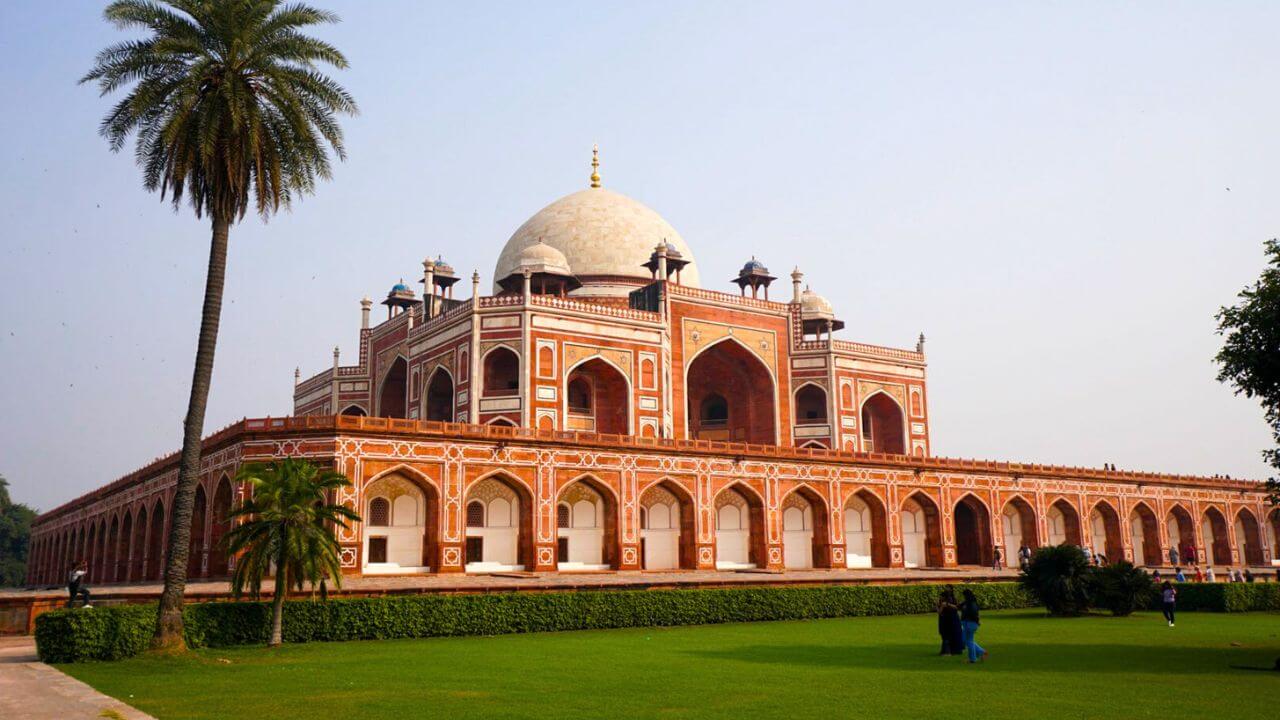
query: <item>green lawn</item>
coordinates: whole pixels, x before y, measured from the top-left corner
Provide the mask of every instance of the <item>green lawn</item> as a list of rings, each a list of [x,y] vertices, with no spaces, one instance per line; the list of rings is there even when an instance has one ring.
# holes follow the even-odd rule
[[[1280,615],[1184,613],[1175,629],[1167,627],[1158,614],[1145,613],[1126,618],[1049,619],[1038,612],[1010,611],[987,613],[978,639],[990,652],[989,662],[975,665],[937,655],[936,625],[933,616],[905,616],[465,638],[304,644],[270,652],[263,648],[205,649],[179,660],[150,658],[60,666],[66,672],[159,718],[446,718],[469,717],[692,718],[905,717],[1046,718],[1117,717],[1186,718],[1275,717],[1280,674],[1231,668],[1235,665],[1270,667],[1280,652]]]

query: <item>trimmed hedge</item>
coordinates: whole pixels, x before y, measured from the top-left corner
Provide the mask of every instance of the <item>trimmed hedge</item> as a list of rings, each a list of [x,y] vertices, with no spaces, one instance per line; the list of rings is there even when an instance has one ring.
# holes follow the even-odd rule
[[[1177,593],[1177,610],[1183,611],[1237,612],[1260,611],[1280,611],[1280,583],[1188,583],[1174,583]],[[1150,609],[1158,609],[1161,604],[1158,586],[1151,597]]]
[[[608,591],[409,596],[331,600],[323,603],[304,600],[285,602],[283,629],[285,642],[299,642],[479,635],[617,628],[926,613],[934,612],[939,585],[912,585]],[[146,650],[154,627],[157,605],[137,605],[51,611],[37,617],[35,634],[40,660],[53,663],[124,659]],[[270,622],[270,604],[263,602],[193,603],[184,607],[185,637],[190,647],[214,647],[266,643]],[[984,609],[1031,608],[1031,598],[1014,583],[968,584]]]

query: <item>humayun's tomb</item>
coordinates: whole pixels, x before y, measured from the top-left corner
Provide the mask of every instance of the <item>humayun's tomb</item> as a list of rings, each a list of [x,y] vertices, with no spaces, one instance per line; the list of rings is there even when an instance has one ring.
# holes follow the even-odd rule
[[[594,168],[589,186],[541,209],[516,230],[498,255],[489,295],[472,273],[469,298],[455,297],[460,276],[441,258],[425,260],[420,281],[395,284],[385,298],[386,318],[374,323],[372,301],[362,300],[358,363],[343,365],[335,349],[331,367],[306,379],[296,378],[292,416],[244,420],[207,437],[194,514],[190,573],[193,578],[226,576],[231,562],[221,548],[229,511],[243,490],[232,481],[242,462],[298,455],[334,467],[354,482],[339,500],[358,510],[364,521],[340,533],[343,568],[352,575],[626,570],[957,567],[991,564],[996,546],[1012,559],[1021,545],[1080,544],[1112,558],[1163,566],[1175,546],[1186,563],[1268,566],[1277,555],[1280,516],[1253,481],[941,458],[931,454],[924,340],[909,350],[839,340],[840,314],[794,270],[783,293],[766,266],[753,258],[735,273],[700,267],[690,246],[660,215],[634,200],[603,187]],[[72,559],[88,558],[92,583],[128,583],[159,579],[178,469],[175,453],[40,516],[34,525],[30,582],[59,583]]]

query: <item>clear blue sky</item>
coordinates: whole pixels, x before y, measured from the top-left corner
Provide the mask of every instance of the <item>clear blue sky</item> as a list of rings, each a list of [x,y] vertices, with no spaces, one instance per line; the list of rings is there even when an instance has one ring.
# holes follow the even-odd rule
[[[753,253],[780,275],[798,265],[848,322],[843,338],[905,347],[928,334],[933,449],[937,454],[1261,477],[1268,435],[1258,406],[1214,382],[1214,311],[1261,272],[1263,240],[1280,233],[1278,4],[1269,3],[943,3],[506,3],[318,2],[344,19],[319,33],[346,51],[353,68],[337,76],[361,102],[362,115],[346,122],[351,157],[317,194],[266,225],[252,218],[233,230],[228,286],[207,426],[210,431],[243,417],[289,413],[294,366],[309,374],[328,366],[335,343],[354,361],[361,295],[380,296],[398,277],[417,278],[423,256],[442,253],[465,274],[478,267],[487,288],[497,252],[512,231],[543,204],[586,185],[590,144],[601,143],[605,184],[659,210],[692,244],[706,286],[733,289],[725,280]],[[0,467],[19,499],[46,510],[179,447],[209,238],[207,227],[144,192],[130,154],[112,155],[95,130],[110,101],[77,84],[98,49],[120,37],[100,19],[101,2],[9,0],[0,5],[0,134]]]

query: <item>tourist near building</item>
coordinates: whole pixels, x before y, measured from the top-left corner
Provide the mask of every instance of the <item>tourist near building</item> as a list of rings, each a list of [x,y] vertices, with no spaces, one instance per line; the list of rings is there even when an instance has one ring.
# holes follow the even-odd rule
[[[339,533],[344,572],[363,575],[474,572],[794,568],[943,567],[991,565],[994,547],[1010,560],[1021,546],[1072,543],[1143,565],[1165,565],[1174,546],[1189,564],[1268,566],[1277,555],[1280,512],[1268,507],[1258,482],[941,458],[931,453],[925,344],[902,350],[840,339],[841,315],[795,271],[775,273],[754,257],[735,270],[700,266],[685,239],[654,210],[602,186],[595,157],[589,186],[535,212],[501,248],[491,279],[461,275],[438,255],[423,262],[421,276],[392,286],[375,323],[373,301],[362,299],[358,359],[344,365],[335,348],[331,368],[296,382],[290,417],[243,420],[208,437],[194,511],[190,575],[224,577],[232,561],[221,548],[229,510],[244,492],[232,480],[243,462],[299,455],[336,468],[354,482],[338,499],[358,510],[364,521]],[[59,583],[71,561],[87,557],[94,584],[159,580],[178,470],[176,453],[40,516],[33,527],[30,582]]]

